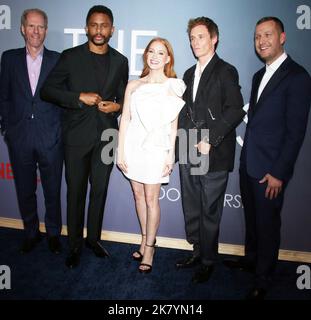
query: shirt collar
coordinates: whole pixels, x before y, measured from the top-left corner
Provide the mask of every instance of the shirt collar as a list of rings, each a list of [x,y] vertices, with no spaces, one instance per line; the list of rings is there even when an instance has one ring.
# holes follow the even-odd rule
[[[277,58],[274,62],[269,65],[266,64],[266,71],[276,72],[275,71],[277,70],[287,57],[287,56],[286,52],[283,52],[281,56]]]
[[[195,75],[199,75],[199,74],[201,70],[201,76],[203,72],[206,67],[212,59],[213,58],[215,53],[214,53],[202,67],[199,62],[199,61],[197,62],[195,71]]]
[[[42,59],[43,57],[44,45],[38,54],[35,59],[32,58],[32,56],[31,56],[29,51],[26,45],[26,55],[29,57],[33,59],[33,60],[36,60],[37,58]]]

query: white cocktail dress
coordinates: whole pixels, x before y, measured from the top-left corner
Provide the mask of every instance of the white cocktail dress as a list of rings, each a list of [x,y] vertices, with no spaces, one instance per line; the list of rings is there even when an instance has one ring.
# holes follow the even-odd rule
[[[131,118],[125,136],[124,149],[125,161],[128,167],[128,170],[125,176],[132,180],[147,184],[169,183],[169,176],[162,177],[163,170],[167,159],[169,150],[172,148],[170,140],[171,126],[172,121],[177,117],[185,102],[180,98],[183,94],[186,87],[184,83],[181,79],[170,78],[163,83],[148,83],[140,85],[131,95],[130,102],[130,110]]]

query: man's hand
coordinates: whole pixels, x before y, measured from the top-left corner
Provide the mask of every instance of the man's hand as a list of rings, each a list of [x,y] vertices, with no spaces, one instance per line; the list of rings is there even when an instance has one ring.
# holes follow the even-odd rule
[[[283,181],[280,180],[274,177],[269,174],[267,174],[258,182],[261,183],[261,184],[267,182],[267,187],[265,193],[265,197],[270,199],[271,201],[274,197],[275,199],[281,191],[282,189]]]
[[[102,112],[107,113],[116,112],[120,110],[120,104],[110,101],[100,101],[102,102],[98,103],[98,109]]]
[[[82,93],[84,92],[80,93],[79,100],[85,104],[86,105],[91,106],[98,105],[102,100],[102,98],[96,93],[89,92],[87,93]]]
[[[208,155],[207,154],[209,153],[211,146],[212,145],[202,140],[197,144],[193,146],[197,148],[198,148],[199,152],[202,154]]]
[[[172,163],[169,163],[165,164],[165,165],[162,172],[162,177],[165,177],[171,174],[173,169],[173,165]]]

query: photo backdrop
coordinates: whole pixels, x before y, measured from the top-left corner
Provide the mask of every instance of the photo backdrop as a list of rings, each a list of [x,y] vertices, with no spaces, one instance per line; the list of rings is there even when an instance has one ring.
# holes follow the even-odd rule
[[[85,17],[90,7],[96,4],[103,4],[111,8],[114,14],[116,30],[109,44],[128,57],[130,66],[130,78],[137,78],[142,67],[141,54],[148,41],[156,35],[167,38],[173,46],[176,60],[176,70],[178,77],[182,78],[184,71],[196,62],[191,51],[186,31],[188,19],[199,16],[208,16],[218,24],[220,32],[219,45],[217,51],[220,57],[234,65],[239,73],[243,96],[246,108],[249,100],[252,75],[263,66],[262,62],[256,57],[253,44],[254,24],[263,16],[276,15],[284,22],[287,35],[286,50],[291,57],[311,72],[311,61],[310,57],[311,47],[311,0],[251,0],[160,0],[153,2],[142,0],[87,1],[83,0],[30,0],[26,1],[12,0],[0,0],[0,53],[8,49],[24,46],[24,41],[20,33],[20,17],[24,9],[39,7],[48,13],[49,24],[46,47],[60,52],[67,48],[75,46],[86,41],[84,33]],[[311,156],[310,117],[306,137],[297,162],[294,176],[288,187],[282,215],[282,249],[305,251],[311,252],[311,216],[310,212],[311,202]],[[123,176],[118,169],[114,168],[110,182],[102,229],[128,233],[140,233],[135,212],[133,198],[129,183]],[[237,169],[245,128],[245,121],[237,129],[236,167],[231,174],[225,198],[223,216],[221,225],[220,242],[234,244],[244,244],[244,227],[243,210],[241,202]],[[170,183],[161,189],[161,203],[162,215],[159,236],[185,239],[183,214],[181,205],[178,166],[175,166]],[[16,198],[13,176],[5,143],[0,136],[0,217],[20,219]],[[44,214],[44,204],[40,182],[38,182],[38,195],[39,211],[42,222]],[[66,184],[63,180],[62,196],[63,224],[66,224]]]

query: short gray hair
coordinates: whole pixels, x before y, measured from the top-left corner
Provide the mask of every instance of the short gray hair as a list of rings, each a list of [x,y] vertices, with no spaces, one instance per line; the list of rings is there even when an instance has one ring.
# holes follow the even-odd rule
[[[27,15],[30,13],[37,13],[41,15],[44,19],[44,24],[47,29],[48,25],[48,19],[47,15],[43,10],[36,8],[31,8],[33,9],[28,9],[24,10],[24,11],[21,17],[21,25],[25,26],[27,18]]]

